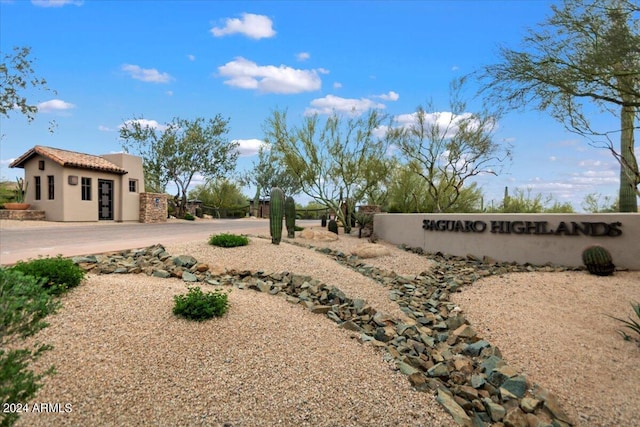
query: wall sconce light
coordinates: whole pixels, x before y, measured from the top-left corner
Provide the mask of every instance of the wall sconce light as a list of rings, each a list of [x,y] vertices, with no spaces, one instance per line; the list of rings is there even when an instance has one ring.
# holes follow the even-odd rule
[[[69,175],[71,176],[68,176],[68,184],[71,185],[77,185],[78,183],[78,176],[73,175]]]

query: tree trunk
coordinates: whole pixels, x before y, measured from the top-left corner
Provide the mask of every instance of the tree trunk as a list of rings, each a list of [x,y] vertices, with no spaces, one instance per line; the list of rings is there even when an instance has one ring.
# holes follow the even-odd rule
[[[628,106],[623,106],[621,113],[621,142],[620,153],[621,157],[620,174],[619,203],[619,212],[638,212],[637,195],[637,183],[635,179],[638,167],[634,152],[634,127],[635,113],[633,108]]]

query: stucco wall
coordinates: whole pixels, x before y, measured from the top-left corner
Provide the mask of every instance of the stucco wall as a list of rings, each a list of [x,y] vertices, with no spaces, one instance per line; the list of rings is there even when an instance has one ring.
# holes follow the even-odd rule
[[[140,194],[145,192],[142,158],[124,153],[109,154],[101,155],[102,157],[127,171],[127,174],[118,178],[114,183],[118,197],[117,210],[113,212],[116,220],[125,221],[138,221],[140,213]],[[129,183],[130,179],[136,181],[136,191],[130,191]]]
[[[571,266],[582,266],[581,254],[584,248],[595,243],[609,249],[617,267],[640,270],[640,214],[625,214],[416,214],[376,214],[374,218],[374,230],[378,237],[388,242],[422,248],[429,253],[440,252],[463,256],[470,254],[480,257],[487,256],[502,261],[515,261],[521,263],[543,264],[549,263]]]
[[[51,160],[36,155],[34,158],[25,163],[25,179],[29,185],[25,200],[25,202],[31,204],[30,209],[46,211],[47,220],[52,221],[63,221],[63,197],[64,185],[63,168],[58,164]],[[48,197],[48,176],[54,176],[54,199],[49,201]],[[41,180],[41,200],[35,200],[36,193],[35,176],[39,176]],[[44,170],[40,170],[38,166],[38,160],[44,160]]]

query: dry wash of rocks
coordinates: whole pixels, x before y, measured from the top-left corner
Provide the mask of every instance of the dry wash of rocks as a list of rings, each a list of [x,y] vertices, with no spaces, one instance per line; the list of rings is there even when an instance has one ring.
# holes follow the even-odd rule
[[[232,255],[224,264],[230,267],[222,277],[207,277],[206,265],[222,261],[200,243],[172,249],[173,253],[191,253],[193,257],[168,257],[170,265],[183,264],[173,272],[168,268],[159,269],[184,280],[211,280],[213,284],[232,284],[237,288],[260,290],[260,295],[279,294],[285,297],[269,299],[289,301],[306,308],[305,312],[326,317],[339,324],[343,339],[351,335],[367,345],[358,345],[380,360],[376,348],[382,349],[395,368],[401,371],[415,388],[425,390],[438,389],[437,398],[461,425],[468,424],[470,419],[503,422],[507,425],[518,425],[535,415],[541,423],[556,418],[556,424],[561,425],[569,419],[561,403],[552,397],[553,393],[543,387],[534,387],[520,365],[515,365],[496,348],[474,330],[473,318],[467,319],[462,303],[460,307],[448,300],[448,295],[462,288],[475,288],[466,286],[481,277],[515,271],[508,266],[486,266],[457,259],[428,260],[424,257],[410,258],[423,261],[420,267],[431,267],[428,274],[398,274],[368,266],[344,255],[344,240],[338,250],[322,249],[320,253],[281,243],[275,263],[285,267],[279,271],[289,270],[288,274],[274,273],[273,261],[262,263],[269,266],[262,271],[236,270],[230,266],[243,262],[237,256],[247,249],[232,250],[224,255]],[[382,416],[378,406],[370,401],[361,401],[372,415],[368,417],[361,412],[353,412],[354,400],[342,404],[341,386],[343,374],[356,381],[356,390],[349,388],[344,392],[349,396],[361,396],[359,390],[372,385],[360,383],[366,378],[376,375],[376,369],[364,371],[360,374],[331,367],[322,383],[336,384],[338,391],[329,392],[327,399],[338,408],[335,412],[325,413],[307,401],[307,405],[286,406],[284,411],[275,411],[287,424],[334,425],[446,425],[441,411],[431,405],[430,394],[410,392],[402,395],[401,402],[391,401],[393,396],[385,393],[382,399],[388,407]],[[316,257],[328,258],[341,278],[349,274],[356,274],[362,276],[360,289],[351,285],[355,292],[344,291],[339,279],[325,284],[315,278],[317,271],[309,266],[320,260]],[[213,422],[231,422],[235,425],[254,425],[247,411],[257,409],[240,396],[256,396],[251,387],[244,393],[239,393],[239,399],[230,406],[218,406],[225,415],[233,408],[242,412],[244,417],[216,417],[210,412],[202,412],[202,424]],[[357,297],[354,293],[374,293],[376,289],[391,299],[401,313],[391,315],[376,310],[376,305]],[[351,346],[338,345],[334,347],[322,337],[313,344],[314,358],[326,359],[329,353],[350,351]],[[156,284],[158,292],[165,287],[151,277],[140,275],[111,275],[105,277],[128,285],[141,280],[149,280]],[[292,387],[305,393],[310,389],[323,389],[318,381],[306,382],[308,374],[303,370],[306,374],[294,376]],[[295,334],[287,341],[286,357],[308,349]],[[287,257],[298,254],[305,250],[306,270],[302,271],[286,267],[296,265],[287,262]],[[426,406],[416,412],[410,410],[411,418],[397,416],[408,403],[404,399],[414,402],[421,401]],[[256,261],[255,252],[273,254],[273,246],[254,242],[252,242],[254,256],[249,264]],[[271,352],[281,352],[285,349],[274,344],[278,338],[260,347],[271,361]],[[236,334],[236,340],[252,342],[253,332]],[[137,257],[129,253],[120,259],[129,264]],[[272,321],[263,315],[263,321],[251,324],[258,328]],[[209,371],[215,372],[216,367],[207,365],[199,376],[206,376]],[[167,312],[161,330],[171,324],[171,317]],[[397,374],[389,370],[388,365],[384,374],[396,379]],[[288,372],[284,366],[274,364],[275,370]],[[182,352],[172,348],[175,357],[180,360]],[[395,250],[393,256],[402,258],[406,254]],[[274,418],[266,418],[265,426],[275,423]],[[91,277],[100,284],[105,276]],[[282,327],[281,333],[291,333],[290,328]],[[301,410],[307,408],[306,417],[300,418]],[[113,329],[124,325],[114,320]],[[552,274],[583,274],[578,271]],[[179,407],[180,393],[173,400]],[[175,279],[164,280],[160,283],[175,283]],[[154,256],[159,259],[165,256],[161,251]],[[613,419],[606,411],[602,419]],[[146,334],[145,343],[154,344]],[[250,370],[251,365],[243,365],[242,370]],[[260,408],[259,398],[252,402]],[[317,325],[333,324],[324,320]],[[127,341],[118,342],[127,349]],[[277,408],[283,408],[278,397]],[[240,289],[230,294],[245,293]],[[196,424],[194,417],[187,423]],[[148,326],[154,332],[160,328]],[[351,355],[345,353],[344,357],[347,361]],[[161,302],[154,298],[155,306]],[[478,417],[469,417],[470,412]],[[131,334],[130,328],[123,328]],[[166,411],[158,410],[166,416]],[[213,249],[216,254],[223,253]],[[533,277],[531,273],[523,276]],[[318,323],[311,318],[311,323]]]

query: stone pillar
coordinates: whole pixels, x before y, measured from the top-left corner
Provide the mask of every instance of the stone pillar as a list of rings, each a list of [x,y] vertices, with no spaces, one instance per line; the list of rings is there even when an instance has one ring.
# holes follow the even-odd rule
[[[153,223],[166,222],[168,215],[168,195],[159,193],[140,193],[140,214],[139,221],[142,223]]]

